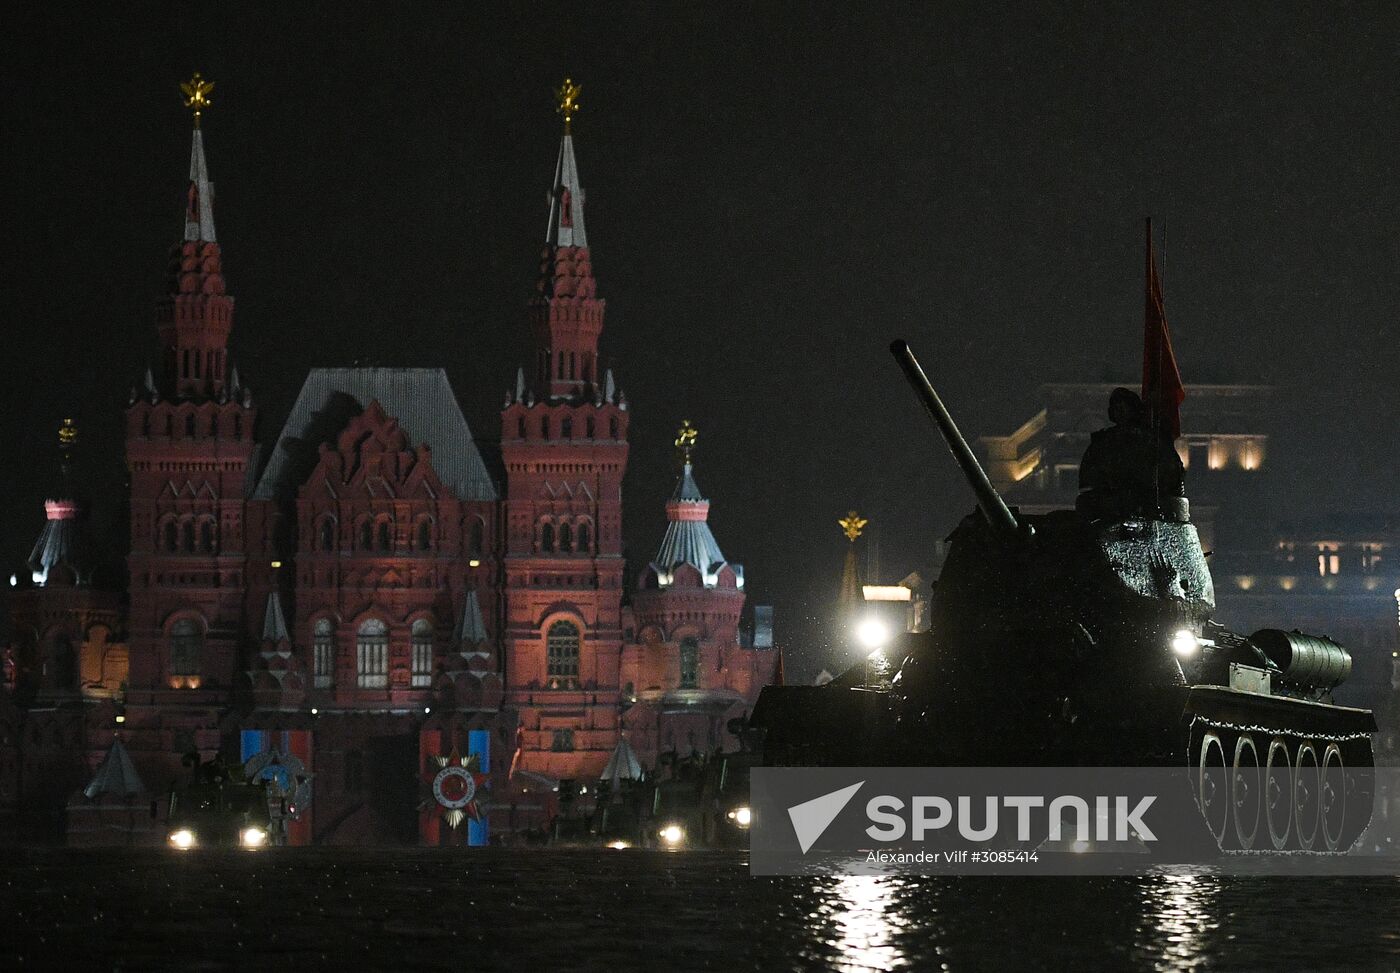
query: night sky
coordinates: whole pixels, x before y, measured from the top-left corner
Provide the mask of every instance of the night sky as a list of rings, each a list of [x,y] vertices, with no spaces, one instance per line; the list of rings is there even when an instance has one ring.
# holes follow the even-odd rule
[[[1319,510],[1394,512],[1400,441],[1396,307],[1400,300],[1400,15],[1393,6],[1125,5],[1116,13],[1074,4],[519,4],[436,3],[20,5],[7,9],[3,56],[3,388],[0,552],[6,573],[20,567],[41,526],[58,419],[72,414],[83,432],[84,478],[100,521],[111,523],[122,494],[121,413],[155,346],[152,305],[181,227],[190,123],[175,86],[197,69],[218,84],[204,128],[227,278],[237,301],[233,353],[262,410],[261,439],[272,440],[309,367],[355,363],[445,366],[476,435],[497,436],[499,407],[529,349],[524,305],[534,282],[560,128],[550,92],[567,73],[584,85],[575,131],[595,271],[608,306],[602,347],[634,409],[625,504],[630,559],[641,566],[659,541],[674,470],[671,437],[683,417],[701,428],[696,477],[713,501],[711,520],[725,555],[746,565],[751,600],[776,604],[778,636],[800,674],[827,662],[830,612],[846,543],[834,521],[852,506],[872,519],[880,573],[896,581],[973,503],[885,350],[891,336],[908,337],[968,435],[1008,432],[1034,413],[1041,381],[1134,381],[1141,360],[1143,215],[1165,227],[1165,301],[1185,381],[1274,382],[1289,388],[1287,488]]]

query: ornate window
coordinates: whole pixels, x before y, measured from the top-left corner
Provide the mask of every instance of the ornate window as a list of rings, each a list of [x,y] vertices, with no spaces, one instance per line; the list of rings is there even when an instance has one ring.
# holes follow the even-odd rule
[[[360,549],[367,551],[372,549],[373,543],[373,524],[367,519],[361,522],[359,531]]]
[[[189,676],[199,674],[204,637],[203,629],[199,622],[189,617],[175,621],[170,630],[171,674]]]
[[[560,620],[551,625],[547,635],[547,674],[550,688],[571,688],[577,685],[579,672],[580,633],[578,627],[571,622]]]
[[[205,519],[201,522],[200,529],[200,548],[202,552],[213,553],[216,547],[215,532],[215,525],[213,519]]]
[[[569,523],[565,522],[559,525],[558,540],[558,544],[560,552],[571,552],[573,548],[572,533]]]
[[[553,523],[546,521],[542,524],[540,546],[542,552],[553,552],[555,543],[554,528]]]
[[[334,654],[333,625],[329,618],[321,618],[316,621],[313,632],[313,646],[314,684],[315,688],[327,688],[333,685]]]
[[[610,438],[614,440],[619,439],[619,424],[616,417],[611,417],[609,423]]]
[[[417,619],[412,626],[412,666],[411,685],[415,687],[428,687],[431,683],[433,652],[432,625],[427,619]]]
[[[699,647],[698,640],[691,635],[681,640],[679,649],[680,661],[680,688],[697,688],[697,680],[699,664]]]
[[[187,553],[193,553],[195,550],[195,530],[193,520],[185,519],[182,525],[182,542],[183,550]]]
[[[362,688],[385,688],[388,684],[388,632],[386,624],[379,619],[371,618],[362,623],[357,634],[357,685]]]
[[[392,548],[391,528],[388,519],[383,519],[377,522],[377,531],[378,549],[382,551],[390,551]]]
[[[591,552],[591,542],[589,523],[586,521],[581,521],[577,526],[575,549],[579,552],[587,554]]]

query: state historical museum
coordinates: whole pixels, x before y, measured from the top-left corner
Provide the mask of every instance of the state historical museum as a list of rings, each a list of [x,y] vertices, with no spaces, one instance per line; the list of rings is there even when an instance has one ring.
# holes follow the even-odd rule
[[[196,77],[184,90],[195,117],[184,233],[169,255],[167,288],[154,307],[158,362],[133,390],[125,415],[131,529],[127,597],[95,587],[84,510],[65,472],[77,430],[61,431],[62,468],[25,581],[10,593],[14,629],[0,700],[0,803],[16,830],[89,844],[164,839],[149,810],[197,757],[251,766],[281,788],[289,843],[412,842],[470,845],[544,826],[558,811],[559,788],[586,796],[616,753],[648,769],[664,759],[737,748],[729,727],[780,669],[767,609],[741,630],[744,572],[720,553],[690,462],[691,429],[681,432],[684,466],[668,502],[668,528],[631,593],[624,587],[621,486],[628,458],[629,406],[612,373],[597,366],[606,309],[593,274],[569,117],[578,91],[566,81],[560,103],[565,119],[538,279],[525,311],[536,354],[510,384],[497,441],[473,435],[443,369],[320,368],[310,371],[285,422],[269,425],[228,353],[236,306],[225,279],[200,119],[210,85]],[[431,786],[440,767],[469,763],[484,788],[468,821]]]

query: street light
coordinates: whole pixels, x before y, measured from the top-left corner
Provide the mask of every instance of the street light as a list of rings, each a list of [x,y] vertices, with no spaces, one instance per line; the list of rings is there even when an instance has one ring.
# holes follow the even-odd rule
[[[856,629],[856,637],[863,646],[873,652],[877,652],[888,641],[890,634],[888,626],[880,619],[874,616],[867,616],[858,623]]]

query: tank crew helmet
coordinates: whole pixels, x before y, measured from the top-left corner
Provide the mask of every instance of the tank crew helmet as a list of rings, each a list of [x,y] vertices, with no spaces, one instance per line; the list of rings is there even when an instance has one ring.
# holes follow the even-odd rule
[[[1144,407],[1141,397],[1135,392],[1125,387],[1117,387],[1112,392],[1109,400],[1108,415],[1110,420],[1115,424],[1121,424],[1137,422],[1142,419],[1144,412]]]

